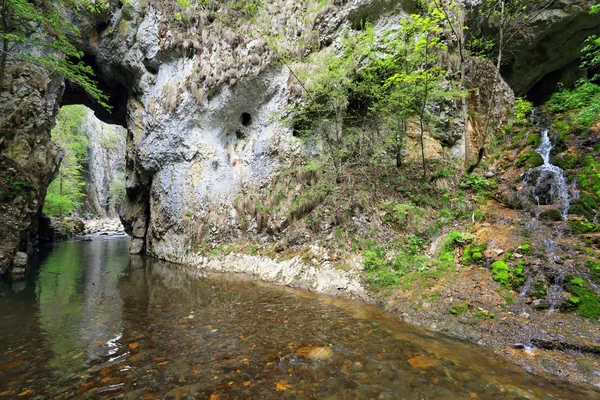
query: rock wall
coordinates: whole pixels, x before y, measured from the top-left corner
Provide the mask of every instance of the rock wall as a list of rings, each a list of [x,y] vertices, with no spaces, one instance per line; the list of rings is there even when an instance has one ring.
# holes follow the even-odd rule
[[[560,79],[568,69],[577,71],[584,41],[589,35],[600,35],[600,16],[589,14],[590,7],[597,1],[589,0],[562,0],[547,3],[548,7],[539,12],[535,12],[529,23],[525,24],[508,44],[505,52],[506,58],[502,70],[503,76],[518,96],[524,96],[547,76],[557,75]],[[558,79],[551,88],[546,88],[546,95],[553,91]],[[564,83],[572,83],[573,79],[567,79]]]
[[[62,156],[62,150],[50,140],[50,131],[54,124],[64,86],[60,78],[50,78],[44,70],[27,64],[17,63],[9,63],[4,86],[0,88],[0,253],[0,276],[8,271],[18,250],[31,253],[37,229],[37,219],[45,197],[47,188],[57,172]]]
[[[117,203],[111,197],[110,188],[120,184],[119,180],[122,179],[124,184],[125,169],[126,129],[120,126],[106,124],[96,118],[91,110],[86,109],[86,116],[82,127],[89,140],[88,161],[87,171],[88,175],[86,190],[89,210],[103,217],[118,217]]]
[[[283,52],[297,57],[320,51],[335,51],[343,32],[348,29],[360,29],[360,20],[369,19],[377,30],[393,25],[417,7],[413,1],[381,0],[335,0],[324,6],[317,1],[293,2],[280,0],[267,2],[252,19],[234,7],[221,6],[217,12],[201,9],[197,13],[173,15],[176,2],[147,0],[110,1],[110,9],[102,16],[71,15],[80,27],[85,39],[81,46],[87,60],[95,69],[100,85],[111,95],[112,113],[91,103],[79,89],[68,84],[61,104],[84,103],[90,105],[102,120],[127,124],[126,167],[127,202],[122,220],[133,238],[132,252],[144,252],[173,261],[181,261],[199,235],[209,234],[233,237],[244,234],[235,207],[236,200],[254,190],[267,190],[279,168],[291,165],[310,150],[293,138],[291,127],[277,122],[276,114],[285,114],[287,105],[296,101],[299,88],[288,68],[277,61],[277,53]],[[61,101],[63,83],[26,65],[13,70],[9,83],[0,94],[3,136],[0,140],[2,171],[7,171],[0,207],[4,217],[0,223],[0,231],[5,239],[0,246],[0,273],[9,265],[16,250],[24,245],[43,201],[45,190],[57,168],[61,152],[49,141],[49,131]],[[536,50],[511,61],[506,77],[520,93],[530,87],[545,74],[561,67],[556,61],[569,42],[559,42],[561,52],[546,48],[547,58],[534,57],[550,37],[558,37],[557,26],[578,31],[569,36],[576,38],[591,32],[583,3],[561,2],[552,7],[552,17],[532,27],[520,44]],[[463,140],[453,141],[444,151],[460,157],[465,147],[477,148],[481,141],[478,125],[471,123],[467,146]],[[285,221],[270,221],[267,225],[268,235],[285,228]],[[431,139],[432,155],[444,156],[440,146]],[[14,182],[30,182],[25,184],[10,192]],[[469,100],[476,108],[482,101],[475,97]],[[512,95],[504,86],[507,100]],[[305,68],[301,63],[292,68]]]

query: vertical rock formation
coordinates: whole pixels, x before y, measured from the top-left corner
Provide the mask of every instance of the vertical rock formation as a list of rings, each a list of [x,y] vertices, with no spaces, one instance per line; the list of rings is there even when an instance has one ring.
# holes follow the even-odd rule
[[[37,219],[46,194],[47,188],[57,172],[62,156],[61,150],[50,140],[50,131],[54,124],[64,86],[61,78],[51,78],[43,69],[27,64],[9,64],[4,86],[0,90],[0,276],[7,272],[18,250],[30,252],[37,228]]]
[[[96,118],[91,110],[86,109],[86,116],[82,127],[89,140],[87,174],[88,176],[86,190],[88,201],[88,208],[93,212],[104,217],[117,217],[118,213],[114,190],[120,183],[124,184],[125,168],[126,131],[122,126],[106,124]]]

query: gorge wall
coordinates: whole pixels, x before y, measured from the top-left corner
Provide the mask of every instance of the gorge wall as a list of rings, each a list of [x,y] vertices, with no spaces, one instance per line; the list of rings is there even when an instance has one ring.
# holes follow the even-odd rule
[[[268,241],[285,230],[291,221],[248,211],[257,206],[243,201],[258,193],[265,196],[281,176],[281,170],[298,164],[318,150],[295,138],[293,128],[284,122],[290,105],[297,104],[302,90],[291,71],[310,71],[311,65],[305,61],[284,65],[278,61],[281,52],[306,60],[309,54],[335,52],[346,29],[360,29],[360,20],[370,20],[378,31],[394,25],[417,7],[412,1],[376,0],[331,1],[326,7],[315,1],[300,2],[278,1],[267,2],[250,21],[244,13],[224,4],[218,10],[174,17],[175,2],[132,0],[125,2],[114,0],[106,13],[97,17],[72,15],[85,37],[81,46],[114,107],[111,114],[90,102],[78,88],[65,84],[58,78],[50,79],[43,70],[17,63],[12,64],[9,84],[0,89],[0,115],[9,116],[1,121],[0,168],[3,172],[0,229],[0,273],[8,269],[17,250],[26,250],[48,185],[57,169],[61,152],[50,142],[50,129],[60,104],[84,103],[92,106],[101,120],[127,126],[126,163],[127,198],[122,218],[132,238],[132,251],[178,262],[206,238],[221,239],[254,234]],[[560,49],[573,49],[581,36],[600,31],[598,23],[591,23],[586,13],[591,1],[559,2],[545,12],[520,44],[538,64],[512,61],[506,76],[518,93],[524,93],[547,73],[559,70],[578,58],[577,52],[550,52],[543,46],[554,26],[562,26]],[[426,139],[430,157],[461,156],[466,143],[460,136],[450,140]],[[512,97],[511,89],[504,85],[506,104],[499,105],[498,116],[506,116]],[[472,122],[468,139],[474,149],[479,140],[476,120]],[[471,98],[471,106],[481,110],[486,98]]]
[[[116,218],[118,217],[118,206],[120,202],[118,190],[120,185],[124,185],[125,170],[126,128],[116,125],[105,124],[96,117],[91,110],[85,109],[85,119],[82,127],[89,140],[88,150],[86,191],[88,203],[86,208],[98,216]]]

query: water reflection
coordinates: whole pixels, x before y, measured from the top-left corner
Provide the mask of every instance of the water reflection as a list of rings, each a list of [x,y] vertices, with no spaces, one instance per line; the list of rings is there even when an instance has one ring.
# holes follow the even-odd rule
[[[208,398],[217,399],[252,398],[268,399],[291,398],[356,399],[383,398],[429,399],[476,398],[480,399],[599,398],[600,392],[589,386],[568,384],[525,374],[520,368],[495,359],[487,350],[443,338],[406,325],[376,308],[355,302],[329,298],[262,284],[240,275],[205,275],[197,270],[184,269],[168,263],[127,255],[127,240],[108,240],[88,243],[62,243],[43,261],[38,275],[19,293],[0,287],[0,333],[5,349],[0,354],[0,395],[28,397],[81,398]]]

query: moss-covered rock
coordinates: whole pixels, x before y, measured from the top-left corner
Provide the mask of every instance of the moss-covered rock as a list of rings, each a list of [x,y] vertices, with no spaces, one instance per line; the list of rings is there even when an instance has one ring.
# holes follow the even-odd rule
[[[569,224],[573,233],[578,234],[582,234],[599,232],[600,228],[595,224],[591,222],[582,220],[569,220]]]
[[[567,155],[563,155],[551,158],[551,163],[563,169],[564,170],[568,170],[574,168],[576,165],[576,159],[573,155],[565,154]]]
[[[523,254],[529,254],[533,249],[533,247],[531,243],[529,242],[525,242],[521,244],[519,248],[520,248],[520,252]]]
[[[576,199],[571,202],[569,210],[569,214],[582,216],[589,220],[593,220],[596,213],[595,210],[590,207],[586,202],[581,199]]]
[[[523,285],[525,281],[525,276],[524,272],[525,264],[523,260],[515,267],[513,267],[504,260],[499,260],[491,264],[493,279],[509,289],[515,289]]]
[[[569,282],[569,292],[575,296],[569,299],[571,304],[577,308],[577,311],[581,316],[592,319],[598,319],[600,316],[600,300],[594,291],[587,287],[581,277],[574,277]]]
[[[527,138],[524,144],[526,146],[531,146],[535,148],[537,148],[541,143],[541,137],[539,133],[531,133]]]
[[[587,260],[586,266],[590,271],[590,278],[595,282],[600,284],[600,261],[593,260],[589,260],[588,262]]]
[[[462,261],[464,265],[481,264],[484,258],[483,254],[487,247],[487,243],[483,243],[478,245],[474,244],[468,245],[465,249],[463,255],[463,259]]]
[[[540,220],[551,221],[558,221],[562,220],[562,214],[559,210],[552,208],[553,209],[548,209],[543,211],[539,214],[539,218]]]
[[[493,279],[508,288],[511,288],[510,279],[511,275],[509,266],[504,260],[499,260],[491,264]]]
[[[582,194],[579,200],[587,205],[590,209],[594,210],[598,210],[599,207],[597,202],[594,196],[589,194]]]
[[[534,168],[543,164],[543,160],[541,155],[534,150],[530,150],[523,153],[515,160],[515,165],[518,167],[526,167],[527,169]]]

